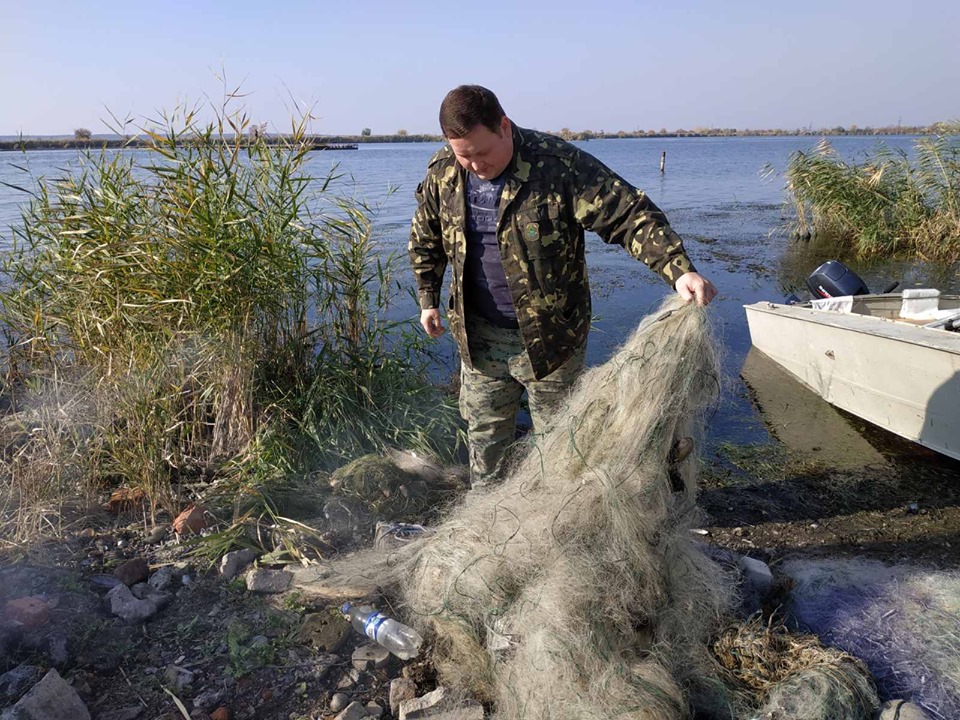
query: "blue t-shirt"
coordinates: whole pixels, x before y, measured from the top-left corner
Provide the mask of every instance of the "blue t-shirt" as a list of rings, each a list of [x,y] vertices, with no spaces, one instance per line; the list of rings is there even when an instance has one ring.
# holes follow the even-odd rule
[[[497,224],[500,198],[505,181],[503,175],[491,181],[482,180],[468,171],[466,189],[466,227],[467,251],[464,271],[466,308],[468,312],[476,312],[493,324],[501,327],[518,328],[517,317],[503,267],[497,239]]]

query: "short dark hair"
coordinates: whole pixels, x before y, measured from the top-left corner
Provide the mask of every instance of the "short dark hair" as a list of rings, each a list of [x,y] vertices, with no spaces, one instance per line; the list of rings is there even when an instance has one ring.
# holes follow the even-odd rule
[[[440,108],[439,119],[442,132],[445,137],[453,139],[462,138],[479,125],[483,125],[493,132],[499,132],[502,119],[505,115],[499,101],[493,92],[479,85],[461,85],[449,92],[445,97]]]

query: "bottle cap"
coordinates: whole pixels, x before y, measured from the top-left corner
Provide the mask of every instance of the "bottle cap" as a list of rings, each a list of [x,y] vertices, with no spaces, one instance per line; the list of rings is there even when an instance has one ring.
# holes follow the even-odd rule
[[[341,612],[345,615],[347,615],[352,607],[352,604],[349,602],[345,602],[341,607]]]

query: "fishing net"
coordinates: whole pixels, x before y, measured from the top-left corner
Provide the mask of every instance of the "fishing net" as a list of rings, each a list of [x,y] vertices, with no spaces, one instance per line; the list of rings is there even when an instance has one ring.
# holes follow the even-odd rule
[[[784,563],[783,570],[796,583],[786,610],[801,629],[816,633],[828,642],[861,658],[873,673],[882,696],[886,698],[909,698],[934,718],[946,720],[960,717],[960,574],[955,571],[936,571],[903,565],[889,565],[876,561],[859,559],[799,560]]]
[[[732,581],[691,544],[689,529],[700,519],[694,501],[696,452],[672,469],[669,455],[678,438],[698,437],[719,390],[717,360],[704,311],[671,298],[647,318],[608,362],[585,373],[552,424],[497,485],[471,492],[427,540],[414,542],[385,558],[366,553],[341,566],[340,572],[368,576],[402,596],[409,618],[434,637],[433,659],[442,681],[496,704],[498,718],[631,718],[657,720],[688,717],[691,700],[700,707],[723,706],[723,689],[709,651],[708,638],[731,602]]]

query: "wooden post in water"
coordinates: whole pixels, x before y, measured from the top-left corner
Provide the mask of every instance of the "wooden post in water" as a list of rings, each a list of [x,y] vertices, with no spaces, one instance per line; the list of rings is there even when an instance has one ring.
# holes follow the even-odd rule
[[[660,172],[663,173],[665,172],[665,165],[666,151],[662,151],[660,161]]]

